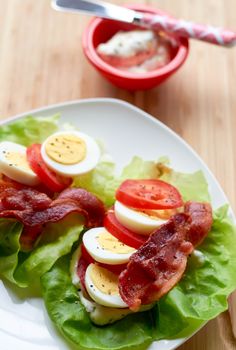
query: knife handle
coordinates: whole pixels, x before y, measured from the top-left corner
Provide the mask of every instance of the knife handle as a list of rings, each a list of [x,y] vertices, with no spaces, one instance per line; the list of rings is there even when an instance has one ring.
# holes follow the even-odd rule
[[[236,44],[236,32],[215,27],[206,25],[197,24],[183,20],[179,20],[174,18],[161,15],[155,15],[144,13],[142,17],[137,19],[137,24],[144,27],[149,28],[160,31],[162,30],[168,32],[173,33],[179,36],[197,39],[200,40],[217,45],[230,47]]]

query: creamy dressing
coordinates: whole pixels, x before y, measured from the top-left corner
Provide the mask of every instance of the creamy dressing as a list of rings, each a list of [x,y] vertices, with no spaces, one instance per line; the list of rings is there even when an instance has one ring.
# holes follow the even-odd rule
[[[153,31],[149,30],[134,30],[128,32],[120,31],[113,36],[107,43],[100,44],[97,49],[98,53],[109,56],[113,55],[115,56],[124,57],[128,58],[140,52],[147,51],[154,51],[157,46],[157,38]]]
[[[98,45],[97,50],[98,53],[102,59],[116,68],[134,73],[143,73],[151,71],[164,66],[170,61],[170,41],[150,30],[133,30],[131,31],[121,31],[117,33],[109,40],[105,43]]]
[[[195,263],[199,266],[203,265],[204,264],[206,259],[204,255],[201,251],[195,249],[192,253],[191,255],[191,259],[193,259]]]
[[[167,64],[170,60],[170,56],[169,51],[166,44],[159,42],[159,45],[156,51],[156,54],[142,63],[142,64],[131,67],[127,70],[133,73],[143,73],[151,71],[162,67]]]
[[[194,267],[195,268],[199,268],[203,266],[207,260],[207,257],[200,251],[196,249],[195,248],[191,254],[188,259],[188,263],[189,265]]]
[[[119,320],[132,313],[134,312],[127,308],[124,309],[120,309],[109,307],[102,306],[95,302],[85,297],[81,291],[79,293],[80,300],[83,305],[88,313],[90,318],[93,323],[100,326],[113,323]],[[141,312],[149,310],[155,305],[153,304],[149,304],[147,305],[143,305],[138,312]]]

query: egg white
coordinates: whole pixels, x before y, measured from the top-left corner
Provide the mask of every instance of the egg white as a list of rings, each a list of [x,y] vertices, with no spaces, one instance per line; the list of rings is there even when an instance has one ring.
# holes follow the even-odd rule
[[[97,325],[105,325],[113,323],[123,318],[128,315],[134,313],[127,307],[122,309],[115,307],[110,307],[104,306],[96,302],[88,295],[80,290],[81,288],[80,279],[78,275],[77,271],[79,260],[81,256],[81,245],[75,251],[72,256],[70,263],[70,273],[72,280],[72,282],[79,291],[78,292],[81,302],[84,306],[92,322]],[[141,305],[139,312],[147,311],[152,308],[155,304],[150,304],[146,305]]]
[[[112,295],[106,294],[102,292],[94,285],[92,280],[90,276],[91,270],[92,269],[94,264],[90,264],[87,268],[85,275],[85,281],[86,289],[90,297],[96,302],[101,305],[109,307],[118,308],[127,308],[128,306],[122,299],[120,295],[118,294]]]
[[[79,245],[77,249],[76,249],[72,255],[70,263],[70,272],[72,280],[72,283],[79,289],[81,288],[80,279],[77,272],[79,261],[81,257],[81,245]]]
[[[130,257],[136,250],[134,248],[133,252],[129,253],[122,254],[120,253],[115,253],[111,251],[105,249],[101,247],[97,239],[97,237],[101,233],[105,231],[106,232],[110,235],[110,233],[103,227],[98,227],[89,230],[84,233],[83,238],[83,243],[86,249],[91,256],[98,262],[113,265],[122,264],[127,263]]]
[[[120,202],[116,201],[114,205],[114,212],[117,219],[121,224],[130,230],[136,233],[143,235],[148,235],[153,231],[159,227],[161,225],[167,222],[167,220],[163,220],[158,218],[155,218],[143,213],[136,210],[130,208],[124,205]]]
[[[9,153],[13,152],[23,156],[25,158],[27,158],[26,153],[26,147],[23,146],[19,144],[8,141],[4,141],[0,143],[0,173],[1,173],[18,182],[22,184],[30,186],[34,186],[38,184],[40,182],[36,174],[30,169],[26,169],[20,166],[20,164],[16,166],[8,159],[7,160],[6,155],[9,151]]]
[[[80,175],[84,174],[92,170],[97,164],[99,160],[100,156],[100,150],[98,145],[94,139],[88,135],[84,133],[76,131],[68,131],[64,132],[57,132],[49,137],[60,135],[71,135],[76,136],[80,138],[85,142],[86,146],[86,154],[85,158],[81,161],[75,164],[71,165],[65,165],[57,162],[49,157],[46,151],[46,146],[48,139],[46,139],[42,145],[41,152],[42,157],[47,166],[54,171],[59,174],[68,177]]]

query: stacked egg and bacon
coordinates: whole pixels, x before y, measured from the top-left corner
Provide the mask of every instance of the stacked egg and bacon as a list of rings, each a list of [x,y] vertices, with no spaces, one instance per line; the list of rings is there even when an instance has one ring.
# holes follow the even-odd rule
[[[80,290],[80,299],[94,323],[102,325],[114,322],[132,312],[147,310],[152,307],[153,303],[169,291],[181,278],[186,268],[188,255],[204,240],[212,225],[212,210],[210,204],[193,202],[183,203],[181,196],[177,189],[168,183],[156,179],[140,180],[125,180],[116,191],[116,200],[113,207],[106,212],[103,203],[94,195],[84,189],[71,187],[74,177],[90,171],[96,166],[100,156],[99,148],[94,140],[86,134],[76,131],[54,133],[41,144],[34,144],[27,147],[8,141],[0,143],[0,218],[15,218],[23,224],[23,230],[20,238],[21,250],[30,250],[36,245],[45,225],[50,222],[58,222],[71,213],[78,213],[84,222],[85,230],[81,243],[73,255],[70,268],[73,282]]]
[[[106,213],[104,221],[104,226],[91,229],[84,233],[81,244],[74,254],[71,265],[71,270],[73,282],[77,287],[81,289],[81,299],[94,322],[100,324],[111,323],[125,316],[132,311],[129,309],[129,305],[124,301],[120,293],[119,276],[125,271],[130,260],[148,240],[151,234],[168,221],[171,216],[175,214],[182,205],[182,200],[180,194],[174,187],[159,180],[125,180],[116,192],[116,200],[113,207]],[[152,301],[144,307],[147,309],[152,306]],[[143,312],[143,307],[139,310]]]
[[[209,203],[188,202],[183,204],[181,196],[177,189],[171,185],[160,180],[149,180],[126,180],[121,184],[116,193],[116,200],[113,207],[106,214],[104,220],[104,226],[91,229],[85,232],[81,244],[74,254],[71,263],[72,282],[80,289],[80,298],[94,323],[102,325],[114,322],[133,312],[142,311],[150,309],[156,301],[174,287],[182,277],[187,265],[187,259],[197,245],[203,241],[212,226],[212,210]]]
[[[43,144],[33,144],[28,147],[9,141],[0,142],[0,217],[4,217],[15,218],[24,224],[24,228],[21,237],[21,246],[23,250],[31,250],[40,236],[46,223],[59,221],[69,214],[74,212],[79,213],[82,217],[86,227],[95,227],[102,223],[105,210],[103,203],[94,195],[83,189],[70,187],[74,177],[91,171],[99,161],[100,151],[98,146],[94,139],[84,133],[76,131],[72,131],[66,132],[62,131],[53,134],[44,141]]]
[[[43,144],[33,144],[27,148],[19,144],[8,141],[0,142],[0,173],[19,183],[30,186],[35,186],[41,183],[53,192],[60,192],[71,184],[74,177],[88,172],[94,168],[98,162],[100,155],[100,151],[98,145],[91,137],[84,133],[76,131],[60,132],[55,133],[45,140]]]
[[[76,131],[65,132],[61,131],[53,134],[45,140],[43,144],[33,144],[27,148],[16,143],[7,141],[0,143],[0,173],[17,182],[29,186],[35,186],[41,184],[45,185],[51,192],[60,192],[71,184],[74,177],[88,172],[94,168],[97,164],[100,156],[100,151],[98,145],[91,137],[84,133]]]

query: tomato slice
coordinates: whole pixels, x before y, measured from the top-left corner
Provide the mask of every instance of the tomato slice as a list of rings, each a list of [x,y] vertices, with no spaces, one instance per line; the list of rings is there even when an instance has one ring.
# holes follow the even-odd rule
[[[43,184],[49,188],[51,190],[55,192],[60,192],[71,185],[72,181],[72,178],[64,177],[60,175],[57,174],[48,168],[46,164],[44,162],[41,155],[41,145],[39,144],[33,144],[27,148],[27,159],[31,168],[39,178]]]
[[[81,254],[84,258],[89,264],[92,263],[96,262],[95,261],[93,258],[88,252],[84,245],[85,244],[81,244]]]
[[[96,262],[90,254],[88,252],[83,244],[81,244],[81,254],[84,259],[88,262],[88,264],[92,263],[96,263],[95,262],[100,266],[103,267],[116,274],[120,274],[122,270],[123,271],[126,268],[127,264],[120,264],[114,265],[106,264],[98,262]]]
[[[131,231],[122,225],[116,218],[113,210],[109,210],[104,220],[104,227],[115,237],[121,241],[125,244],[136,249],[137,249],[142,245],[146,242],[145,241],[150,237],[146,236],[142,236]]]
[[[137,209],[171,209],[181,207],[183,203],[181,195],[177,189],[173,186],[161,180],[153,179],[148,179],[144,180],[125,180],[116,191],[116,199],[125,205]]]
[[[81,255],[81,256],[78,263],[77,268],[77,274],[80,280],[80,283],[82,291],[87,293],[86,289],[85,280],[85,276],[87,268],[88,267],[90,263]]]

